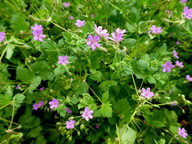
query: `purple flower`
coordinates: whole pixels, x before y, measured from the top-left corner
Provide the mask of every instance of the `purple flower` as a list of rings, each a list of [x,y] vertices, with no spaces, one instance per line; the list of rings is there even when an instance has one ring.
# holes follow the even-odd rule
[[[142,88],[142,91],[141,96],[143,96],[148,99],[150,99],[153,95],[154,97],[154,93],[152,92],[150,92],[150,88],[144,89],[146,88]]]
[[[175,100],[171,102],[171,105],[177,105],[177,101]]]
[[[17,89],[21,89],[20,85],[18,85],[14,88]]]
[[[72,16],[70,16],[67,18],[73,20],[75,18]]]
[[[42,90],[40,91],[42,91],[46,88],[42,87],[38,89]]]
[[[47,36],[42,34],[43,32],[43,27],[41,25],[35,24],[33,28],[32,26],[31,29],[34,31],[32,33],[34,37],[33,39],[36,40],[43,41],[43,37],[44,38]]]
[[[112,35],[112,39],[111,37],[108,38],[119,44],[119,42],[123,40],[123,34],[122,33],[118,34],[114,32],[115,33],[110,34]]]
[[[68,63],[69,63],[68,58],[68,56],[66,55],[64,56],[59,56],[58,59],[59,59],[58,63],[62,65],[64,65]]]
[[[188,19],[192,19],[192,8],[189,9],[188,7],[184,7],[184,9],[183,13],[184,17]]]
[[[178,133],[181,137],[186,138],[186,136],[189,134],[187,134],[185,129],[183,128],[178,128]]]
[[[43,101],[39,101],[38,105],[39,103],[39,106],[43,106],[44,104],[44,102]]]
[[[78,19],[78,21],[77,19],[75,25],[78,27],[82,27],[85,23],[84,19],[83,21],[82,21]]]
[[[184,3],[188,1],[189,0],[180,0],[180,2]]]
[[[94,29],[96,33],[102,37],[103,37],[107,38],[109,34],[108,34],[106,29],[102,29],[102,26],[98,26],[97,28],[97,25],[94,25],[95,28]]]
[[[5,38],[5,32],[0,32],[0,42],[2,42]]]
[[[95,126],[98,130],[99,126],[99,125],[95,125]]]
[[[192,81],[192,77],[189,76],[191,75],[186,75],[186,79],[189,81]]]
[[[51,109],[56,108],[57,108],[59,103],[57,99],[53,98],[52,101],[49,102],[49,104]]]
[[[33,104],[33,109],[36,110],[39,108],[39,104],[38,103],[34,103],[36,104]]]
[[[175,64],[179,67],[184,67],[183,62],[176,61]]]
[[[65,7],[69,7],[70,6],[70,2],[64,2],[63,5]]]
[[[166,63],[162,65],[163,68],[163,72],[167,72],[165,71],[170,72],[172,67],[173,69],[174,67],[174,65],[171,65],[173,64],[169,61],[166,62]]]
[[[88,120],[93,118],[92,113],[93,115],[93,110],[89,110],[89,108],[87,106],[84,110],[83,114],[82,115],[82,116],[86,121],[90,121]]]
[[[44,102],[43,101],[39,101],[38,103],[33,104],[33,109],[36,110],[40,107],[44,105]]]
[[[176,41],[176,44],[178,45],[182,44],[178,41]]]
[[[70,121],[66,121],[66,129],[73,129],[75,124],[75,121],[73,120],[68,120]]]
[[[91,14],[91,17],[95,17],[94,14]]]
[[[178,56],[178,52],[177,54],[176,50],[173,50],[173,56],[178,59],[179,57]]]
[[[126,30],[123,29],[122,31],[120,28],[117,28],[115,31],[116,34],[122,34],[126,33]]]
[[[90,45],[93,51],[97,48],[95,47],[100,47],[100,44],[98,42],[100,39],[101,38],[97,35],[93,37],[92,35],[89,35],[87,40],[87,44],[89,47]]]
[[[162,28],[161,27],[157,27],[154,25],[150,28],[150,32],[149,30],[148,33],[152,32],[153,34],[157,34],[162,33]]]
[[[70,114],[71,112],[72,114],[72,110],[68,108],[66,108],[66,112]]]

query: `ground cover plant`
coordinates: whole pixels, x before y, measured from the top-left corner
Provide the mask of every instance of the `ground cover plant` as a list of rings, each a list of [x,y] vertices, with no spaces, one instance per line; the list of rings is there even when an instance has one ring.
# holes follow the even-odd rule
[[[192,31],[192,0],[71,0],[67,1],[57,0],[0,0],[0,100],[0,144],[7,144],[67,144],[86,143],[121,144],[190,144],[192,131],[192,110],[191,106],[192,94],[192,67],[191,63],[192,53],[191,45]]]

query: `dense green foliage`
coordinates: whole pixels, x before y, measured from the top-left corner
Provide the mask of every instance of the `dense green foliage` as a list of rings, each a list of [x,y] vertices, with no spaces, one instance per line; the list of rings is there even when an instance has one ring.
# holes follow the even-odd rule
[[[192,33],[192,21],[183,17],[183,9],[186,5],[192,9],[192,0],[182,4],[179,0],[70,0],[70,7],[64,7],[62,0],[0,0],[0,32],[6,32],[6,38],[0,45],[0,143],[5,144],[18,144],[22,143],[39,144],[92,143],[123,144],[179,144],[177,143],[185,144],[190,143],[192,131],[192,110],[191,106],[192,94],[191,90],[192,83],[186,79],[186,75],[192,75],[191,71],[192,47],[191,43]],[[110,33],[119,28],[127,31],[124,35],[123,39],[119,44],[112,41],[101,38],[99,42],[101,47],[93,51],[87,44],[88,34],[95,35],[94,24],[101,26]],[[178,53],[179,59],[185,66],[182,68],[176,66],[169,72],[163,72],[162,65],[169,61],[175,62],[177,60],[173,55],[174,48]],[[37,24],[42,25],[44,29],[43,32],[46,36],[43,41],[38,41],[33,39],[31,27]],[[81,115],[85,107],[88,107],[94,111],[92,120],[86,121]],[[141,96],[141,88],[150,88],[154,95],[151,99],[147,99]],[[158,34],[154,34],[148,33],[152,25],[162,27],[162,33]],[[69,63],[64,65],[58,64],[58,56],[64,56],[68,56]],[[66,129],[66,123],[70,118],[76,121],[74,129]],[[186,139],[180,136],[177,131],[179,127],[185,128],[188,135]],[[58,107],[51,110],[49,103],[55,97],[59,102]],[[43,101],[46,104],[37,110],[33,110],[33,104]],[[85,25],[79,28],[75,24],[77,19],[85,20]],[[72,113],[67,113],[65,108],[70,108]],[[74,20],[67,17],[74,16]],[[176,44],[177,40],[181,44]],[[39,89],[44,87],[44,91]],[[17,85],[21,87],[16,89]]]

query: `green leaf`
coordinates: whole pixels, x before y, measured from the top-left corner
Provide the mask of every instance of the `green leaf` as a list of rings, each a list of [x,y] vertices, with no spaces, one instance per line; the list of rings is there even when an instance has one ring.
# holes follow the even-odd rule
[[[121,128],[119,128],[116,124],[116,133],[118,138],[120,138],[119,141],[123,144],[134,144],[136,139],[136,131],[131,128],[127,125],[125,125]]]
[[[129,39],[126,39],[123,41],[124,45],[128,48],[132,48],[136,42],[136,39],[131,38],[127,38]]]
[[[117,84],[117,82],[112,80],[107,80],[109,81],[104,81],[100,84],[99,88],[100,87],[102,91],[107,91],[109,87],[114,86],[118,85]]]
[[[26,115],[22,115],[21,119],[20,117],[20,122],[23,128],[26,129],[31,129],[40,125],[40,119],[39,118],[34,116],[26,117],[24,116]]]
[[[25,19],[22,15],[13,15],[12,18],[12,26],[15,32],[20,32],[22,30],[28,30],[28,26],[29,26]]]
[[[167,47],[166,43],[164,43],[157,52],[159,56],[163,56],[167,54]]]
[[[135,26],[131,25],[130,23],[126,22],[125,25],[129,32],[134,33],[136,30]]]
[[[29,87],[29,93],[32,93],[33,91],[34,90],[40,85],[41,81],[41,77],[37,77],[33,78]]]
[[[70,44],[71,45],[78,45],[78,46],[83,44],[86,43],[86,40],[82,38],[76,34],[65,32],[63,32],[63,35],[65,39],[66,43]]]
[[[62,74],[65,72],[66,72],[66,70],[65,66],[61,65],[57,65],[59,66],[55,69],[54,68],[54,72],[55,76]]]
[[[100,109],[99,110],[100,114],[104,117],[112,117],[112,111],[111,104],[109,103],[102,103],[102,105]]]
[[[17,81],[18,79],[24,82],[28,82],[33,78],[34,74],[33,72],[28,72],[30,71],[26,68],[23,68],[23,66],[18,66],[16,70],[16,77]]]
[[[147,114],[143,116],[145,117],[147,123],[153,127],[161,127],[165,126],[166,120],[164,114],[163,116],[163,111],[161,110],[154,110],[154,111],[150,113],[145,113]],[[158,116],[158,120],[157,118]]]
[[[11,102],[12,95],[7,95],[9,94],[3,95],[5,94],[0,94],[0,106],[3,106],[9,103],[10,102]]]
[[[109,96],[109,91],[105,91],[107,92],[103,93],[102,98],[102,102],[104,103],[108,100]]]
[[[93,110],[97,109],[97,105],[96,105],[94,100],[88,93],[84,93],[86,94],[83,94],[83,98],[81,100],[80,98],[80,103],[78,105],[78,109],[85,108],[83,107],[88,107],[92,110]]]
[[[142,70],[146,69],[149,65],[148,61],[147,61],[143,59],[139,59],[136,64],[140,70]]]
[[[66,106],[62,104],[61,104],[57,107],[57,111],[61,117],[65,117],[66,115],[66,109],[65,111],[66,107]]]
[[[16,47],[12,46],[14,45],[8,44],[5,49],[6,49],[6,58],[9,59],[12,57],[14,48]]]
[[[22,105],[21,104],[25,98],[25,96],[21,94],[16,94],[13,98],[14,104],[13,102],[13,106],[16,108],[18,108]]]
[[[40,75],[42,79],[46,79],[50,76],[51,70],[49,69],[51,69],[49,64],[45,61],[38,61],[34,63],[30,65],[30,66],[34,73],[39,75],[39,77]]]
[[[77,95],[75,96],[81,95],[88,92],[88,88],[87,84],[84,83],[86,82],[83,82],[79,84],[77,89],[75,93]]]
[[[82,31],[85,37],[88,33],[90,33],[94,31],[93,25],[95,24],[91,21],[88,22],[87,21],[83,27],[82,26]]]
[[[156,81],[154,77],[150,75],[147,75],[146,80],[151,84],[156,84]]]
[[[28,136],[35,138],[36,137],[40,135],[41,135],[41,133],[42,127],[40,126],[37,127],[31,130],[28,134]]]
[[[58,49],[58,47],[56,43],[54,41],[50,40],[46,40],[41,43],[41,47],[44,49]]]
[[[99,82],[101,81],[101,77],[102,73],[99,71],[95,71],[97,72],[92,73],[90,77],[92,80]]]
[[[161,139],[158,141],[155,140],[155,144],[166,144],[166,143],[165,139]]]
[[[138,9],[134,7],[133,8],[132,6],[131,11],[128,17],[129,21],[133,24],[137,22],[138,22],[138,21],[140,18],[140,13]]]
[[[76,97],[72,97],[74,98],[70,99],[70,102],[73,104],[77,104],[79,101],[80,100]]]

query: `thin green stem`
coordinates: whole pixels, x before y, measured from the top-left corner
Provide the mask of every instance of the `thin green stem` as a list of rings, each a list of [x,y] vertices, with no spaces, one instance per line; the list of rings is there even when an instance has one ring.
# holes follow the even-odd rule
[[[0,110],[9,105],[13,103],[13,101],[10,102],[5,105],[1,107],[0,106]]]
[[[139,96],[138,92],[135,81],[134,76],[132,74],[132,78],[135,89],[137,96]]]
[[[51,23],[58,27],[59,28],[70,33],[72,33],[66,29],[55,23],[51,20]]]
[[[1,61],[7,49],[7,48],[6,46],[2,53],[0,59],[0,64],[1,62]]]
[[[29,88],[28,86],[22,94],[23,95],[26,93]]]
[[[98,99],[101,103],[102,103],[101,99],[99,97],[93,90],[87,83],[86,81],[85,83],[93,93]]]
[[[0,117],[0,120],[7,122],[12,122],[8,120]],[[12,123],[19,126],[20,124],[13,122]]]
[[[10,124],[8,129],[11,129],[14,117],[14,114],[15,108],[13,104],[12,114]]]
[[[107,0],[108,3],[116,9],[120,11],[121,14],[122,12],[122,10],[118,7],[116,6],[112,3]]]
[[[134,117],[137,112],[137,107],[134,112],[131,116],[131,117],[127,123],[128,126],[129,124]]]
[[[192,31],[191,33],[186,27],[185,28],[183,24],[181,25],[183,29],[189,33],[191,35],[192,35]]]

